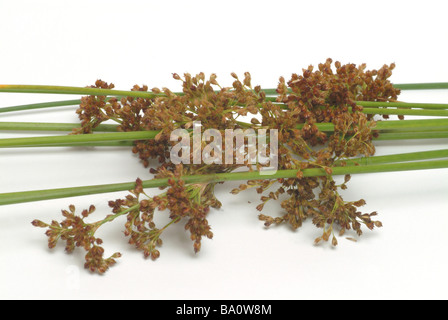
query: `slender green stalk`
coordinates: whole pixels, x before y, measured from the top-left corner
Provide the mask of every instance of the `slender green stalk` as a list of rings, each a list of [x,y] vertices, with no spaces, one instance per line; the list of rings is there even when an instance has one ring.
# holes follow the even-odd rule
[[[0,130],[15,131],[55,131],[68,132],[72,131],[72,129],[81,127],[79,123],[52,123],[30,122],[0,122]],[[117,132],[117,125],[109,124],[101,124],[95,128],[94,131],[99,132]]]
[[[11,147],[40,146],[50,146],[56,144],[72,144],[90,142],[124,141],[128,141],[149,139],[153,139],[157,135],[158,131],[135,131],[131,132],[103,133],[94,134],[74,135],[51,136],[16,138],[0,139],[0,148]]]
[[[407,153],[378,156],[365,157],[349,159],[336,161],[334,165],[338,166],[345,162],[346,165],[365,165],[376,164],[393,163],[415,161],[435,159],[448,158],[448,149],[441,149],[439,150],[423,151]]]
[[[21,203],[79,196],[122,191],[131,190],[135,185],[134,181],[133,182],[121,183],[89,186],[42,190],[18,192],[0,194],[0,205],[14,204]],[[433,160],[429,161],[424,161],[400,163],[393,163],[364,165],[356,166],[334,167],[332,175],[339,175],[386,172],[448,168],[448,160]],[[239,172],[215,174],[185,176],[181,178],[187,183],[211,183],[228,181],[243,180],[277,179],[284,178],[295,178],[298,170],[279,170],[277,171],[267,171],[262,174],[259,172]],[[168,179],[152,179],[143,181],[143,188],[153,188],[167,186]],[[321,168],[303,169],[303,177],[322,176],[328,175],[325,170]]]
[[[448,138],[448,131],[425,131],[421,132],[392,132],[380,133],[378,137],[372,138],[376,141],[393,140],[408,140],[439,139],[444,139]]]
[[[423,90],[444,89],[448,89],[448,83],[444,82],[444,83],[437,82],[439,83],[419,83],[399,84],[394,84],[393,86],[398,89],[403,90]]]
[[[391,115],[403,115],[426,116],[448,116],[448,110],[442,110],[420,109],[407,109],[385,108],[369,108],[363,107],[362,113],[366,114]],[[351,108],[348,109],[351,110]]]
[[[38,85],[0,85],[0,92],[21,93],[32,93],[55,94],[87,95],[110,96],[125,96],[147,98],[153,98],[159,95],[150,92],[138,91],[130,91],[109,89],[93,88],[84,87],[64,86]]]
[[[67,147],[77,148],[94,147],[130,147],[134,146],[134,142],[130,140],[126,141],[115,140],[113,141],[109,141],[87,142],[65,143],[54,144],[56,143],[44,145],[44,144],[31,145],[21,146],[16,146],[2,147],[5,148],[41,148],[54,147],[52,148]]]
[[[78,99],[79,100],[71,100],[57,101],[31,104],[0,108],[0,113],[4,113],[18,111],[37,109],[56,107],[68,106],[79,105],[82,101]]]
[[[429,109],[440,110],[440,109],[444,110],[448,109],[448,104],[432,103],[426,103],[404,102],[385,102],[365,101],[356,101],[356,104],[360,106],[372,108],[403,108],[410,109],[414,108],[419,109]]]
[[[444,118],[439,119],[428,119],[406,120],[397,120],[377,121],[374,129],[382,131],[389,130],[412,131],[417,131],[436,130],[440,131],[448,129],[448,119]]]

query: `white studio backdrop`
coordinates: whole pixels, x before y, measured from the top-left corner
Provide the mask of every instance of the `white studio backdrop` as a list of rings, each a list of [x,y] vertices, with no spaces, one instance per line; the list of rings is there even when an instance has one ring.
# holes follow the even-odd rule
[[[313,239],[321,233],[310,222],[294,233],[287,227],[265,229],[257,217],[257,195],[249,193],[233,196],[228,193],[236,183],[223,185],[218,192],[223,208],[210,213],[209,220],[214,232],[214,240],[204,240],[199,254],[194,255],[191,241],[181,225],[169,229],[165,235],[160,258],[156,261],[147,260],[127,243],[121,224],[115,222],[101,231],[107,253],[120,251],[124,256],[102,277],[83,270],[84,251],[66,255],[61,245],[53,251],[47,250],[44,230],[30,226],[33,219],[60,220],[60,211],[72,203],[81,208],[94,204],[99,215],[110,213],[106,201],[125,196],[126,192],[4,206],[0,208],[0,299],[37,298],[90,299],[105,298],[144,299],[378,299],[447,298],[448,238],[448,170],[432,170],[422,172],[367,174],[352,177],[344,198],[356,200],[363,198],[367,201],[365,212],[377,211],[384,227],[364,234],[357,243],[340,240],[337,249],[327,245],[313,246]],[[344,63],[366,63],[370,70],[395,61],[397,66],[391,79],[395,83],[448,82],[446,8],[445,1],[239,1],[51,1],[0,0],[0,84],[46,84],[76,86],[91,85],[98,79],[114,83],[117,89],[129,90],[135,84],[180,89],[171,73],[217,73],[220,84],[231,85],[231,71],[240,75],[249,70],[254,83],[266,88],[276,87],[280,76],[287,78],[311,64],[316,65],[329,57]],[[87,148],[63,149],[37,148],[32,150],[0,149],[0,193],[132,181],[151,177],[127,148],[91,149]],[[0,114],[0,121],[77,122],[74,106],[54,109]],[[377,155],[446,148],[447,140],[377,143]],[[78,98],[70,96],[0,93],[0,107],[29,103]],[[415,102],[448,102],[448,90],[418,92],[405,91],[399,99]],[[1,138],[27,136],[31,133],[0,132]],[[266,207],[274,215],[280,211],[279,206]]]

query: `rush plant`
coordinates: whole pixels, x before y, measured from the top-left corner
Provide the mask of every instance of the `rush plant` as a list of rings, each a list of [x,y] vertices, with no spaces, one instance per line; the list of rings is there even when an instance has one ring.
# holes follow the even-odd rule
[[[200,252],[202,239],[214,237],[207,217],[211,210],[222,206],[215,192],[216,185],[233,180],[241,181],[240,187],[229,190],[233,195],[244,194],[245,190],[254,189],[260,194],[260,202],[253,207],[266,227],[284,223],[297,230],[307,219],[322,231],[313,242],[327,242],[336,247],[339,238],[353,231],[359,236],[366,230],[382,227],[376,212],[362,212],[360,208],[367,203],[364,199],[343,200],[343,192],[348,186],[352,174],[443,168],[448,168],[448,150],[429,151],[376,157],[376,140],[395,140],[398,146],[402,139],[446,139],[448,135],[448,104],[398,102],[400,90],[448,88],[446,83],[393,85],[390,80],[395,64],[385,65],[378,70],[367,70],[366,65],[342,64],[329,59],[315,68],[310,66],[287,80],[281,76],[276,89],[265,89],[253,84],[250,73],[246,72],[241,79],[232,72],[233,82],[229,87],[220,86],[216,74],[172,75],[181,84],[182,92],[174,92],[167,88],[151,88],[136,85],[129,91],[115,90],[114,85],[98,79],[94,85],[86,88],[54,86],[0,85],[0,92],[76,94],[85,95],[80,99],[1,108],[0,113],[73,105],[80,105],[76,110],[80,124],[0,122],[0,130],[67,131],[68,134],[39,137],[0,139],[0,148],[80,146],[128,146],[148,171],[148,179],[138,178],[133,182],[59,189],[28,191],[0,194],[0,205],[129,190],[128,196],[108,202],[112,212],[97,222],[88,222],[89,215],[96,210],[94,206],[78,211],[73,204],[62,210],[63,221],[44,222],[37,219],[32,222],[33,226],[45,228],[49,247],[54,248],[57,242],[64,241],[66,251],[70,253],[78,246],[86,251],[85,268],[102,274],[120,258],[121,252],[105,258],[102,242],[94,233],[103,225],[123,218],[125,235],[130,244],[141,250],[144,256],[157,260],[164,230],[180,222],[188,232],[195,252]],[[234,142],[235,135],[223,140],[224,146],[212,149],[213,140],[202,137],[195,141],[195,130],[202,134],[210,130],[224,137],[229,130],[250,132],[275,131],[277,135],[269,141],[246,136],[243,144]],[[180,139],[186,139],[188,152],[182,154],[182,163],[173,161],[173,147],[177,147]],[[262,149],[265,157],[277,160],[269,162],[254,159],[248,151],[251,143]],[[240,161],[197,161],[197,155],[222,156],[225,148],[226,156]],[[264,206],[271,201],[279,202],[279,215],[271,216],[263,213]],[[168,214],[170,222],[162,226],[155,225],[155,214]],[[144,191],[149,188],[161,188],[160,194],[151,197]],[[406,120],[407,114],[431,118]],[[338,184],[334,176],[343,176],[343,182]],[[184,133],[182,138],[173,134],[180,130]],[[241,146],[248,149],[241,156]],[[199,129],[194,127],[195,122],[201,124]],[[390,120],[391,115],[397,116],[397,120]]]

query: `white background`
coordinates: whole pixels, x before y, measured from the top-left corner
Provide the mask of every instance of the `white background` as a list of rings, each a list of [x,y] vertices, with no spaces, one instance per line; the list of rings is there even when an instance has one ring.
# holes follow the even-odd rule
[[[218,195],[224,205],[222,209],[211,212],[209,218],[214,234],[214,240],[204,240],[201,252],[195,256],[188,235],[179,223],[166,231],[159,261],[146,260],[127,241],[122,232],[124,220],[105,226],[99,233],[105,243],[106,255],[118,251],[124,255],[104,277],[83,270],[84,251],[76,251],[73,255],[64,254],[62,245],[51,251],[47,249],[44,229],[35,228],[29,223],[36,218],[46,221],[60,218],[60,210],[72,203],[81,209],[95,203],[98,209],[93,218],[100,219],[109,212],[106,201],[125,196],[125,192],[5,206],[0,207],[0,299],[362,299],[448,299],[448,252],[448,170],[431,170],[423,172],[384,173],[354,176],[345,195],[346,200],[366,199],[365,212],[378,211],[384,228],[367,232],[355,243],[341,238],[337,249],[327,245],[313,246],[313,240],[322,232],[309,222],[295,233],[285,226],[266,230],[257,218],[257,195],[249,192],[235,196],[228,194],[236,182],[220,186]],[[44,84],[86,86],[99,79],[114,83],[117,89],[129,90],[134,84],[180,89],[170,74],[189,72],[217,73],[222,85],[231,85],[230,73],[252,72],[253,83],[268,88],[276,87],[279,75],[288,78],[310,64],[315,65],[330,57],[343,63],[366,63],[371,70],[393,62],[398,64],[391,81],[398,83],[448,81],[446,1],[219,1],[46,1],[0,0],[0,84]],[[127,148],[67,149],[0,149],[0,193],[18,191],[131,181],[152,178]],[[75,106],[56,109],[0,114],[0,121],[31,121],[76,122]],[[446,148],[447,140],[438,141],[377,142],[377,155],[403,152]],[[71,96],[0,93],[0,107],[29,103],[78,98]],[[420,102],[448,102],[448,90],[419,92],[404,92],[400,100]],[[0,132],[0,137],[30,136],[38,133]],[[281,209],[275,205],[265,208],[273,215],[281,214]],[[167,221],[162,212],[159,221]]]

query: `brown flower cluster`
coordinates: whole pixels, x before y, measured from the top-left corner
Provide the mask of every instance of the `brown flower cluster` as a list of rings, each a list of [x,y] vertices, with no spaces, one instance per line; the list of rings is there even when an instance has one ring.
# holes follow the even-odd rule
[[[217,208],[221,207],[221,203],[216,199],[213,192],[214,184],[194,184],[186,185],[181,178],[184,173],[184,169],[182,165],[176,165],[174,172],[162,168],[156,178],[168,178],[168,187],[161,189],[167,189],[166,191],[156,196],[150,197],[143,191],[142,179],[137,179],[135,189],[131,190],[129,195],[124,199],[118,199],[114,201],[110,201],[109,205],[116,216],[126,214],[127,218],[125,226],[125,236],[129,237],[129,243],[142,251],[145,257],[150,257],[154,260],[161,256],[158,249],[162,244],[161,234],[171,225],[179,222],[182,220],[186,221],[185,225],[185,229],[189,231],[191,240],[194,242],[193,247],[195,252],[200,251],[202,236],[211,239],[213,235],[211,228],[207,220],[207,215],[211,208]],[[166,225],[161,228],[157,228],[154,219],[155,210],[162,211],[168,210],[171,221]]]
[[[215,184],[209,184],[203,183],[186,185],[181,179],[183,174],[183,165],[177,165],[174,172],[165,171],[157,177],[167,177],[169,187],[163,197],[157,197],[153,198],[156,202],[160,210],[168,209],[170,213],[169,217],[176,222],[186,218],[185,230],[190,231],[190,237],[194,244],[193,246],[196,253],[200,250],[202,237],[211,239],[213,235],[209,224],[207,218],[210,208],[220,208],[221,204],[214,195],[213,190]]]
[[[80,134],[87,133],[91,133],[93,129],[97,127],[101,123],[110,119],[110,117],[113,112],[110,105],[107,102],[107,96],[86,96],[81,98],[81,103],[79,107],[76,112],[78,115],[81,122],[81,127],[79,128],[73,129],[73,133]],[[89,88],[114,89],[114,84],[108,84],[101,80],[97,80],[93,86]]]
[[[303,75],[293,74],[290,80],[286,82],[283,77],[280,78],[277,90],[278,94],[278,101],[287,105],[289,109],[300,109],[299,117],[300,123],[305,122],[332,122],[338,115],[347,113],[351,107],[354,111],[363,109],[359,106],[357,106],[356,101],[395,101],[400,93],[399,89],[394,88],[392,84],[388,79],[392,74],[395,64],[385,65],[380,70],[366,70],[366,65],[362,63],[359,67],[354,64],[348,64],[342,65],[339,61],[335,62],[335,71],[332,67],[333,59],[327,59],[326,62],[318,65],[318,70],[314,70],[314,66],[310,65],[307,69],[303,69]]]
[[[267,227],[286,223],[296,230],[308,219],[323,232],[314,242],[330,241],[334,245],[339,244],[336,235],[343,236],[349,229],[361,236],[363,225],[370,229],[381,226],[381,222],[373,220],[377,212],[363,213],[358,209],[365,204],[364,200],[344,201],[340,191],[346,189],[350,176],[346,175],[343,183],[337,184],[332,175],[332,167],[345,165],[344,160],[356,157],[373,155],[376,151],[372,141],[375,126],[374,115],[365,115],[355,101],[395,101],[399,93],[388,80],[395,65],[385,65],[379,70],[366,70],[366,65],[342,64],[329,59],[315,70],[311,65],[301,75],[292,74],[290,80],[280,77],[275,97],[270,96],[258,86],[252,86],[251,76],[247,71],[241,81],[234,72],[232,87],[222,87],[213,73],[207,78],[202,72],[194,76],[187,73],[182,76],[172,74],[182,85],[182,93],[175,93],[166,88],[152,88],[148,98],[124,97],[120,99],[101,96],[84,97],[77,112],[81,121],[81,127],[73,130],[73,134],[89,134],[104,121],[116,121],[119,131],[159,130],[155,139],[135,141],[133,151],[156,178],[167,178],[168,184],[158,196],[148,196],[144,191],[142,180],[137,179],[135,187],[126,198],[108,202],[113,212],[103,220],[92,224],[85,223],[84,219],[93,209],[85,211],[78,218],[74,213],[74,207],[62,212],[66,219],[60,224],[54,221],[49,225],[36,220],[33,225],[48,228],[49,243],[52,248],[59,238],[67,242],[66,250],[70,252],[78,245],[88,251],[86,258],[86,268],[103,272],[114,263],[119,254],[104,260],[100,240],[93,236],[98,227],[121,216],[126,216],[124,235],[129,238],[129,243],[142,251],[145,257],[158,258],[160,254],[158,249],[162,244],[161,234],[170,226],[184,220],[196,253],[201,249],[201,239],[214,237],[207,217],[211,208],[220,208],[221,204],[214,193],[216,183],[197,183],[187,184],[182,180],[182,176],[230,172],[242,167],[252,170],[261,169],[259,162],[255,167],[247,161],[237,164],[192,164],[175,165],[170,160],[170,151],[175,142],[170,140],[171,131],[179,128],[191,129],[195,121],[201,121],[201,130],[214,129],[223,133],[227,129],[278,129],[278,169],[297,169],[296,178],[253,180],[245,182],[231,192],[237,194],[246,189],[256,188],[262,202],[256,207],[260,212],[268,201],[279,201],[283,214],[276,217],[260,214],[259,218]],[[161,228],[157,227],[153,219],[156,211],[169,211],[170,222]],[[326,175],[319,177],[305,177],[303,171],[310,168],[322,170]],[[330,131],[320,131],[316,123],[331,123],[335,128]],[[114,87],[98,79],[94,87],[103,88]],[[136,86],[131,90],[148,92],[148,86]],[[190,153],[201,152],[207,145],[203,140],[198,149]],[[248,116],[250,121],[241,121]]]
[[[258,217],[268,226],[287,222],[295,229],[299,228],[305,219],[311,219],[316,226],[323,229],[323,235],[316,239],[316,244],[322,240],[328,241],[332,235],[332,244],[336,246],[337,242],[333,229],[338,226],[340,235],[353,228],[358,235],[362,234],[361,225],[365,225],[370,229],[381,226],[381,222],[370,220],[377,213],[362,213],[356,209],[364,204],[364,200],[352,202],[343,200],[337,189],[345,189],[349,176],[341,186],[337,186],[332,176],[332,166],[345,164],[343,160],[361,156],[370,157],[376,152],[372,141],[375,124],[371,115],[362,114],[362,107],[356,105],[356,100],[394,101],[399,93],[388,80],[394,65],[384,67],[378,71],[365,71],[365,64],[358,67],[352,64],[342,65],[336,61],[336,72],[331,69],[332,60],[328,59],[324,64],[320,64],[318,70],[314,71],[312,66],[304,70],[302,75],[293,74],[288,83],[281,77],[277,90],[278,94],[276,101],[282,104],[274,104],[266,101],[260,110],[263,125],[279,130],[279,169],[297,169],[296,179],[278,179],[280,185],[276,191],[271,191],[273,184],[271,180],[259,181],[251,181],[232,192],[236,193],[250,187],[256,187],[261,196],[262,203],[256,208],[261,211],[267,201],[281,199],[281,207],[286,213],[280,217],[272,217],[262,214]],[[325,170],[326,175],[321,177],[303,177],[303,170],[309,168],[317,168]],[[324,132],[319,130],[315,123],[329,122],[334,124],[334,132]]]
[[[85,268],[93,272],[103,273],[107,271],[110,267],[116,263],[115,259],[120,257],[121,253],[114,253],[110,258],[104,258],[104,249],[100,246],[103,242],[102,239],[94,237],[95,232],[102,223],[102,221],[95,223],[87,223],[83,220],[96,210],[93,205],[82,211],[81,216],[76,215],[76,210],[74,205],[70,205],[68,210],[62,210],[62,215],[66,218],[60,223],[54,220],[49,224],[43,222],[35,219],[32,223],[35,227],[48,228],[45,234],[47,235],[49,248],[54,248],[59,240],[66,241],[65,252],[72,253],[77,246],[83,248],[87,253],[85,256]]]

